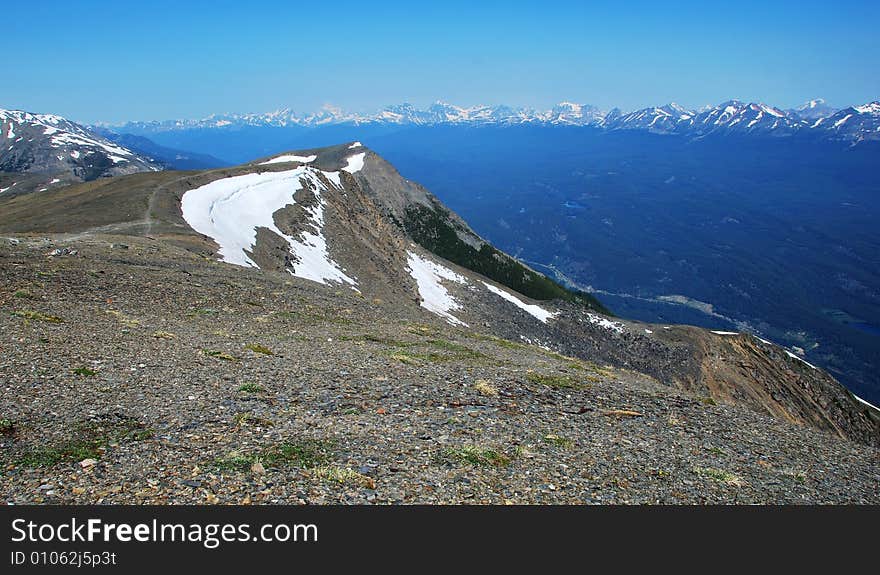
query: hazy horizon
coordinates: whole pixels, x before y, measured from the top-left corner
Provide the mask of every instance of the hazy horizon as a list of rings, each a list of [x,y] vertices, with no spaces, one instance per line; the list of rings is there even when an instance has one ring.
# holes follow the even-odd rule
[[[9,21],[33,24],[9,26],[0,39],[0,49],[15,56],[6,68],[0,106],[62,115],[86,123],[202,118],[222,113],[263,113],[287,107],[303,115],[329,104],[361,114],[408,101],[421,109],[438,100],[466,107],[480,104],[545,109],[563,101],[630,110],[673,102],[694,109],[732,99],[761,102],[786,109],[820,97],[839,108],[880,99],[880,80],[876,60],[880,45],[874,24],[880,17],[880,6],[862,0],[837,3],[833,10],[818,2],[776,3],[740,2],[733,8],[690,2],[661,5],[640,1],[621,6],[606,1],[585,6],[577,2],[500,4],[449,2],[424,7],[389,1],[369,8],[350,1],[299,8],[277,1],[246,5],[231,2],[177,3],[161,0],[142,11],[102,0],[79,3],[45,2],[35,6],[18,4],[4,8]]]

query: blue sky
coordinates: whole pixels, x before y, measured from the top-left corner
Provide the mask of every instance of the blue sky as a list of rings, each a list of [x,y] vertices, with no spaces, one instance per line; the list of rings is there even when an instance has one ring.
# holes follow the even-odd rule
[[[0,51],[3,55],[0,107],[57,113],[85,122],[202,117],[217,112],[263,112],[286,106],[307,113],[329,103],[359,112],[406,101],[422,107],[438,99],[462,105],[501,103],[542,108],[566,100],[628,110],[671,101],[694,107],[736,98],[789,107],[818,96],[840,106],[880,99],[880,2],[774,2],[772,6],[746,0],[709,5],[701,2],[425,2],[308,2],[88,1],[42,2],[4,1]]]

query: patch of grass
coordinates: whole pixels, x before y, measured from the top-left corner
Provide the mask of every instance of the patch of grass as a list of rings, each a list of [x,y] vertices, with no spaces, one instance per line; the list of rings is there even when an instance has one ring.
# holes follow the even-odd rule
[[[98,459],[106,447],[110,444],[145,440],[153,436],[153,431],[134,418],[122,416],[106,416],[75,425],[69,436],[64,442],[43,446],[35,446],[21,454],[13,463],[18,466],[33,468],[49,467],[65,462],[74,462],[89,458]]]
[[[247,456],[236,453],[232,453],[224,457],[216,458],[210,466],[220,471],[245,471],[249,470],[257,458],[253,456]]]
[[[97,375],[97,371],[84,367],[78,367],[72,370],[74,374],[84,377],[92,377]]]
[[[566,449],[568,449],[572,447],[574,443],[573,440],[566,438],[554,433],[550,433],[543,436],[542,440],[546,443],[559,447]]]
[[[416,345],[417,343],[398,340],[369,334],[362,335],[358,339],[369,342],[382,344],[387,346],[404,348]]]
[[[721,449],[717,447],[713,446],[708,449],[709,453],[711,453],[717,456],[724,456],[725,452]]]
[[[512,458],[502,452],[492,448],[487,448],[476,446],[468,445],[456,448],[447,448],[441,452],[441,461],[457,463],[464,463],[476,466],[502,467],[511,464]]]
[[[56,324],[62,323],[65,321],[60,317],[31,310],[22,310],[13,312],[12,315],[32,321],[38,321]]]
[[[717,403],[715,399],[711,397],[705,396],[707,397],[702,397],[699,399],[702,404],[714,406],[718,404]]]
[[[6,418],[0,418],[0,435],[8,436],[13,435],[16,431],[16,424],[13,420]]]
[[[414,334],[425,336],[434,336],[439,335],[440,331],[435,327],[422,324],[414,324],[407,327],[407,331]]]
[[[274,421],[253,414],[251,413],[241,412],[234,415],[234,422],[238,425],[251,425],[263,427],[274,427]]]
[[[531,383],[542,385],[555,389],[565,389],[582,390],[590,388],[589,384],[583,383],[567,375],[545,374],[538,373],[530,370],[526,375],[526,379]]]
[[[265,391],[264,387],[258,384],[254,383],[245,383],[238,388],[239,391],[249,393],[261,393]]]
[[[305,439],[301,440],[285,442],[272,446],[263,452],[262,460],[266,466],[283,467],[295,466],[309,469],[329,464],[333,457],[333,442],[315,439]]]
[[[355,471],[349,468],[334,466],[320,466],[313,468],[310,472],[311,476],[331,483],[348,484],[357,485],[366,488],[375,489],[375,481],[371,478]]]
[[[475,390],[482,395],[489,397],[494,397],[498,396],[499,392],[488,380],[481,379],[476,381],[474,385]]]
[[[159,330],[153,333],[152,337],[159,339],[164,339],[169,340],[176,339],[177,336],[173,333],[166,331]]]
[[[492,335],[475,332],[467,332],[465,335],[470,338],[478,340],[491,342],[499,347],[510,349],[525,349],[529,347],[523,344],[516,342],[500,338]]]
[[[123,313],[117,310],[105,310],[107,314],[113,315],[115,317],[124,325],[127,327],[135,327],[141,324],[138,319],[128,317]]]
[[[233,356],[227,353],[217,350],[213,350],[203,349],[202,351],[206,356],[226,361],[234,362],[238,360]]]
[[[457,343],[445,340],[433,339],[426,342],[430,346],[450,352],[456,359],[465,358],[478,358],[485,357],[484,354]]]
[[[717,482],[735,486],[742,486],[744,483],[742,479],[728,471],[716,468],[695,468],[695,472],[699,475],[713,480]]]
[[[20,289],[13,292],[13,297],[17,298],[28,299],[34,299],[34,295],[29,291],[25,289]]]
[[[260,344],[256,343],[246,344],[245,348],[255,353],[272,356],[274,354],[271,349]]]

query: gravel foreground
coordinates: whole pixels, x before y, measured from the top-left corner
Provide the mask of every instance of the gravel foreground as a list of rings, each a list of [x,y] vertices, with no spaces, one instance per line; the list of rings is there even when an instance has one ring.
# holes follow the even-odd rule
[[[76,239],[24,237],[0,240],[0,489],[4,502],[15,504],[245,504],[408,503],[537,504],[880,503],[880,451],[734,407],[674,391],[645,376],[555,354],[546,350],[447,325],[410,302],[368,300],[346,288],[333,289],[285,275],[231,267],[149,238],[97,236]]]

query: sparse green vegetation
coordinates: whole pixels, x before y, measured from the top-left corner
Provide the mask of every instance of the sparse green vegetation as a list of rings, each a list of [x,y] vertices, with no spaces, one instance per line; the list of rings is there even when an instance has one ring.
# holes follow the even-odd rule
[[[8,436],[14,434],[16,430],[16,426],[15,422],[10,419],[6,418],[0,418],[0,435]]]
[[[314,468],[310,472],[311,476],[333,483],[357,485],[366,488],[375,489],[375,481],[371,478],[349,468],[334,466],[322,466]]]
[[[206,356],[226,361],[234,362],[238,360],[233,356],[227,353],[217,350],[213,350],[203,349],[202,351]]]
[[[442,451],[439,458],[441,462],[462,463],[466,463],[475,466],[491,466],[498,467],[505,466],[511,463],[512,458],[502,452],[492,448],[486,448],[469,445],[456,448],[448,448]]]
[[[458,233],[464,231],[451,218],[446,210],[440,206],[428,207],[419,204],[407,207],[403,228],[417,243],[434,253],[461,266],[482,274],[522,294],[538,300],[562,299],[579,303],[589,308],[608,314],[608,310],[592,295],[566,289],[547,277],[532,270],[515,259],[504,254],[489,244],[483,244],[478,250],[460,238]]]
[[[239,412],[234,415],[234,422],[238,425],[251,425],[263,427],[270,427],[274,426],[274,421],[251,413]]]
[[[220,471],[246,471],[250,469],[253,464],[257,459],[254,457],[241,455],[237,453],[232,453],[224,457],[216,458],[211,466]]]
[[[572,447],[574,443],[571,439],[566,438],[554,433],[550,433],[543,436],[543,441],[550,444],[566,449],[568,449]]]
[[[743,482],[741,478],[727,471],[716,468],[695,468],[694,471],[699,475],[711,479],[720,483],[736,486],[742,486]]]
[[[498,396],[498,391],[489,381],[481,379],[476,381],[474,385],[475,390],[482,395],[489,397],[494,397]]]
[[[24,452],[14,461],[15,465],[29,468],[50,467],[63,462],[74,462],[89,458],[98,459],[105,448],[111,444],[133,441],[139,441],[152,437],[154,432],[134,418],[114,416],[110,416],[99,419],[86,421],[75,426],[67,440],[61,443],[44,446],[35,446]]]
[[[249,393],[261,393],[265,391],[265,388],[258,384],[254,383],[245,383],[238,388],[239,391]]]
[[[38,321],[56,324],[63,323],[64,321],[61,317],[30,310],[21,310],[19,311],[12,312],[12,315],[17,316],[32,321]]]
[[[304,439],[296,441],[289,441],[275,445],[264,451],[262,459],[264,464],[275,467],[280,467],[293,465],[305,468],[312,468],[329,463],[333,456],[333,443],[325,440],[309,439]]]
[[[153,333],[152,337],[159,339],[163,339],[170,340],[174,339],[178,336],[170,332],[160,330]]]
[[[84,367],[78,367],[73,369],[73,373],[80,376],[85,377],[92,377],[97,375],[97,371]]]
[[[260,344],[256,343],[246,344],[245,348],[255,353],[272,356],[274,354],[271,349]]]
[[[34,295],[29,291],[25,289],[20,289],[13,292],[13,297],[25,299],[33,299]]]

